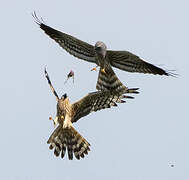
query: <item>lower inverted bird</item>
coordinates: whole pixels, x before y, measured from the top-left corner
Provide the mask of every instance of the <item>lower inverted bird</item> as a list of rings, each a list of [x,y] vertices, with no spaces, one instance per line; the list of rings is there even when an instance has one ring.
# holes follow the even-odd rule
[[[54,122],[58,124],[58,127],[54,131],[46,143],[50,144],[49,148],[54,149],[54,153],[57,157],[61,154],[62,159],[63,158],[67,149],[68,153],[68,157],[71,161],[73,158],[73,153],[77,159],[83,158],[90,150],[90,145],[85,138],[82,137],[74,128],[72,123],[77,122],[81,118],[87,115],[92,112],[111,107],[112,106],[117,106],[116,102],[117,103],[124,103],[123,98],[131,98],[131,96],[125,96],[124,93],[130,93],[130,89],[123,93],[117,93],[117,91],[112,90],[92,92],[87,95],[80,100],[72,104],[70,102],[66,93],[60,98],[53,87],[48,74],[45,69],[45,75],[52,91],[55,96],[57,100],[57,113]],[[138,93],[136,88],[131,91],[133,93]]]

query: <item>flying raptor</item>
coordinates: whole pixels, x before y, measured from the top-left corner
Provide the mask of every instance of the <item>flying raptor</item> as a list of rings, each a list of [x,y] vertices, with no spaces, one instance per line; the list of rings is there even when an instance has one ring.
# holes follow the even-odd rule
[[[57,113],[54,121],[58,126],[51,135],[46,143],[50,144],[49,148],[54,149],[54,153],[57,157],[61,154],[62,159],[65,156],[66,148],[68,152],[68,157],[71,161],[73,158],[73,153],[77,159],[84,158],[84,156],[88,154],[90,144],[88,143],[86,139],[81,136],[73,127],[72,123],[77,122],[81,118],[87,115],[92,112],[111,107],[112,106],[117,106],[116,102],[117,103],[124,103],[123,98],[134,98],[131,96],[127,96],[123,94],[128,93],[138,93],[138,88],[128,89],[122,93],[117,94],[117,91],[112,90],[108,90],[98,91],[90,93],[84,97],[80,100],[72,104],[71,104],[67,95],[68,94],[64,94],[60,99],[57,93],[53,87],[46,69],[45,70],[45,75],[52,91],[56,98],[57,102]]]
[[[35,19],[35,21],[46,34],[53,39],[64,49],[69,53],[74,56],[80,59],[85,60],[89,62],[96,63],[98,67],[99,66],[100,66],[102,71],[105,72],[108,65],[118,68],[122,70],[130,72],[147,73],[157,75],[155,74],[168,76],[170,75],[174,76],[174,74],[166,71],[165,70],[147,62],[143,60],[139,57],[127,51],[121,51],[107,50],[107,49],[106,45],[102,42],[100,41],[96,42],[95,46],[89,44],[72,36],[65,33],[59,31],[46,25],[43,21],[41,18],[41,20],[37,17],[35,12],[32,14]]]

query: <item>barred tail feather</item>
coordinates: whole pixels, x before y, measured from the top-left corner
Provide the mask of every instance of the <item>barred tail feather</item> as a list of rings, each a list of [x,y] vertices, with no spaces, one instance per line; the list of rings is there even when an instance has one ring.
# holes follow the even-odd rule
[[[106,90],[117,91],[119,95],[126,93],[134,93],[136,94],[140,92],[136,91],[140,88],[133,88],[129,89],[120,81],[111,67],[112,66],[107,66],[105,70],[105,74],[103,71],[102,73],[102,68],[100,68],[98,76],[97,84],[96,85],[96,89],[100,91]]]
[[[87,155],[90,150],[89,146],[91,145],[72,127],[63,128],[61,125],[59,125],[52,134],[47,142],[49,144],[50,144],[49,148],[52,149],[54,148],[54,154],[57,156],[59,156],[61,152],[61,158],[64,158],[66,150],[66,148],[68,152],[68,156],[69,160],[72,160],[73,158],[73,153],[77,159],[84,158],[84,155]]]

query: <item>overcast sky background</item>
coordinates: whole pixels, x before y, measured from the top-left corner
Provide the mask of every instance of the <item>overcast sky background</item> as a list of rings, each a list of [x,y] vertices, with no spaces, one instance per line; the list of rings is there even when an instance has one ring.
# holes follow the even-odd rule
[[[177,1],[165,0],[154,1],[146,0],[139,1],[135,0],[129,0],[103,1],[99,0],[91,1],[53,1],[25,0],[13,1],[2,1],[0,14],[1,28],[0,78],[1,86],[0,100],[1,114],[1,122],[0,135],[1,139],[0,162],[0,179],[20,180],[41,179],[47,180],[56,179],[70,180],[75,179],[97,179],[160,180],[189,180],[189,119],[188,115],[189,107],[189,77],[188,67],[189,63],[188,50],[189,44],[188,1],[184,0]],[[78,100],[88,93],[95,90],[98,73],[90,71],[94,64],[77,59],[63,50],[38,27],[31,15],[34,10],[49,25],[94,45],[96,41],[100,40],[106,43],[108,49],[127,50],[138,55],[149,62],[170,70],[174,69],[180,76],[175,78],[124,72],[114,68],[117,75],[123,83],[129,87],[140,87],[140,94],[135,96],[135,100],[128,100],[126,104],[122,104],[117,108],[113,108],[88,115],[73,125],[91,144],[91,152],[84,159],[69,161],[67,156],[63,159],[54,156],[53,151],[49,150],[46,142],[53,130],[53,123],[48,120],[48,116],[56,116],[56,100],[51,92],[44,75],[44,67],[46,66],[54,86],[60,96],[67,92],[72,102]],[[75,72],[75,84],[71,80],[64,86],[64,82],[67,75],[71,69]]]

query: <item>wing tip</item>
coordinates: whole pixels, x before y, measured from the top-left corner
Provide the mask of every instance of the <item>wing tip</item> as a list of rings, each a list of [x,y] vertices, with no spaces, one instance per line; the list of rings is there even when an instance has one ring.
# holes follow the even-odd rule
[[[179,74],[172,72],[177,70],[167,70],[165,75],[168,76],[175,77],[176,78],[181,75],[179,75]]]
[[[41,28],[41,25],[45,25],[45,23],[42,17],[40,18],[37,16],[36,11],[32,11],[34,12],[32,13],[31,14],[34,19],[34,22],[40,26]]]
[[[167,76],[178,77],[179,75],[179,74],[172,72],[177,70],[170,70],[164,69],[160,67],[156,66],[152,64],[147,63],[151,66],[150,67],[149,69],[152,71],[149,73],[156,75],[163,75]]]
[[[45,65],[44,71],[46,78],[48,76],[47,69]]]

